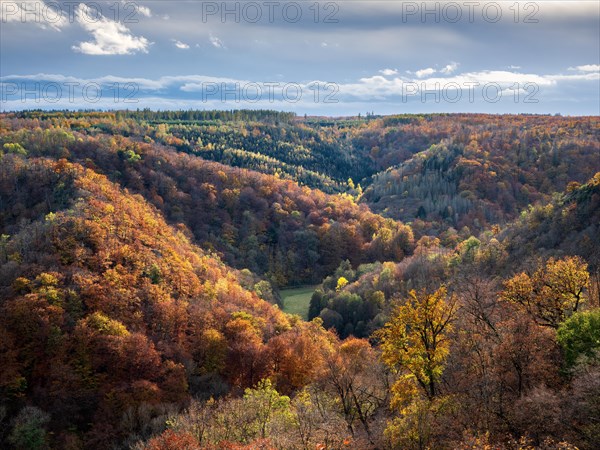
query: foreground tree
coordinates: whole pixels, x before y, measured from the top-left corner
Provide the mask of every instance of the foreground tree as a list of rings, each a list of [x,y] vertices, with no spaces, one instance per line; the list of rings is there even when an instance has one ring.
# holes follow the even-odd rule
[[[446,287],[440,287],[435,293],[429,294],[423,292],[418,294],[414,290],[410,292],[406,303],[397,308],[392,318],[380,333],[383,360],[389,367],[400,371],[402,375],[393,388],[394,401],[399,399],[406,392],[415,392],[419,387],[429,400],[439,394],[438,384],[444,368],[444,363],[449,353],[450,343],[447,336],[452,329],[452,322],[455,318],[458,307],[456,297],[448,295]]]
[[[379,360],[377,353],[367,340],[350,337],[344,341],[327,356],[326,361],[327,368],[323,380],[326,391],[330,391],[338,401],[351,434],[355,436],[357,432],[357,424],[361,424],[367,437],[371,441],[372,437],[371,422],[378,411],[387,403],[389,387],[385,369]]]
[[[557,260],[550,258],[544,266],[537,269],[531,276],[524,272],[518,274],[506,282],[502,294],[503,299],[515,304],[524,309],[533,317],[537,324],[553,328],[557,328],[568,316],[577,311],[580,306],[586,299],[586,290],[589,285],[589,274],[587,270],[587,264],[578,256]]]
[[[398,307],[391,319],[379,333],[381,338],[382,358],[389,367],[399,372],[400,376],[392,388],[392,407],[400,411],[400,416],[389,422],[385,433],[390,445],[396,448],[408,448],[423,449],[428,448],[438,430],[446,428],[440,421],[452,406],[451,397],[441,395],[439,384],[450,349],[449,334],[458,309],[457,298],[453,295],[448,295],[447,288],[443,286],[433,293],[411,291],[406,302]]]

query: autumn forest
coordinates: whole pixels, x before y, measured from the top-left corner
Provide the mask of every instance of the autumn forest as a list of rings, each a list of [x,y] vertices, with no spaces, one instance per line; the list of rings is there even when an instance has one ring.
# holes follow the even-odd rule
[[[600,118],[541,115],[432,114],[331,118],[263,110],[211,111],[137,111],[104,112],[32,111],[0,114],[0,449],[130,449],[134,450],[335,449],[600,449]],[[302,287],[310,294],[293,314],[288,289]]]

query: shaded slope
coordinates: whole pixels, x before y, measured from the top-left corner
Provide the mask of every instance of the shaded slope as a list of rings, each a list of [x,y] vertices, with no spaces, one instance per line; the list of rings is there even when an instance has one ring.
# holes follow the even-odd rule
[[[522,213],[519,218],[500,233],[499,237],[506,247],[510,255],[516,260],[521,261],[526,258],[569,255],[579,255],[586,259],[594,270],[600,268],[600,172],[583,184],[571,183],[567,191],[556,197],[549,204],[532,207]]]
[[[428,232],[439,232],[450,226],[459,229],[466,226],[475,231],[492,224],[510,222],[529,204],[549,202],[553,193],[563,191],[571,180],[584,182],[600,169],[600,127],[597,118],[567,118],[510,116],[505,118],[491,117],[481,124],[476,120],[464,129],[417,154],[399,165],[374,176],[372,183],[365,191],[361,201],[367,203],[376,212],[407,222],[422,221],[415,226]],[[461,123],[461,117],[450,117],[445,120]]]

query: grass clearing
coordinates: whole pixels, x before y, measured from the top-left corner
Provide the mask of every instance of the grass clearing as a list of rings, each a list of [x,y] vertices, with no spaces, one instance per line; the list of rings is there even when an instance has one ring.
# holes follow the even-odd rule
[[[308,320],[308,313],[311,297],[317,286],[305,286],[296,288],[282,289],[280,292],[283,304],[283,311],[287,313],[300,315],[304,320]]]

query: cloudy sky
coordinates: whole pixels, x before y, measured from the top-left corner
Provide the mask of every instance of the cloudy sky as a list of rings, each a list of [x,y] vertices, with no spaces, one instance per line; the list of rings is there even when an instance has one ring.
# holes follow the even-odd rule
[[[325,115],[385,114],[407,112],[560,113],[574,115],[600,115],[600,5],[599,1],[501,2],[476,1],[432,2],[346,0],[342,1],[133,1],[86,2],[39,0],[0,0],[0,107],[4,110],[40,108],[99,109],[202,109],[265,108]]]

